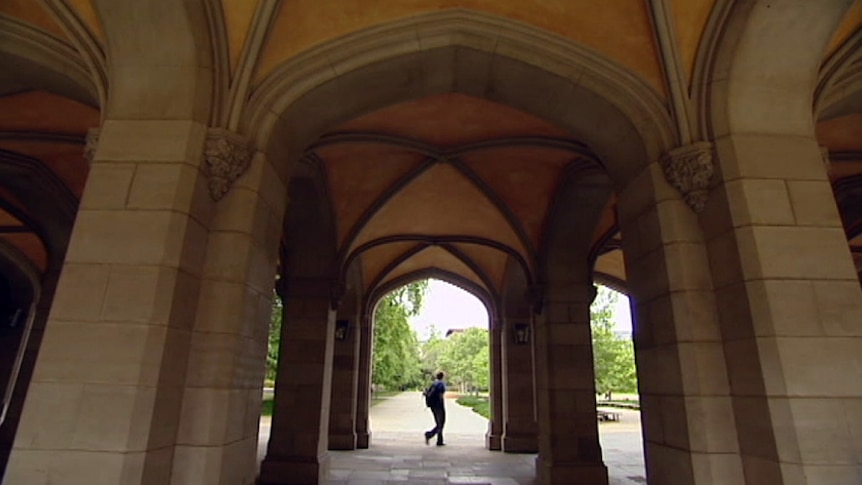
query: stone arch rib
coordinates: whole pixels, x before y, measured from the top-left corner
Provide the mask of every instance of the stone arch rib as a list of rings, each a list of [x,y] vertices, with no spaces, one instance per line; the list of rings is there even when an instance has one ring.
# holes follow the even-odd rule
[[[493,322],[499,313],[497,301],[482,287],[459,275],[448,271],[436,268],[425,268],[398,277],[389,282],[370,291],[364,303],[365,314],[372,316],[377,304],[388,293],[397,288],[422,279],[440,279],[458,287],[478,298],[485,306],[489,316],[489,321]]]
[[[534,99],[523,93],[490,89],[489,80],[479,75],[469,76],[463,71],[471,67],[458,62],[459,55],[475,55],[497,66],[522,66],[563,88],[558,95],[567,99],[530,112],[570,130],[576,138],[588,141],[596,154],[618,174],[616,182],[622,185],[649,160],[654,160],[675,143],[675,128],[661,96],[636,75],[595,51],[563,37],[517,21],[463,9],[450,9],[399,20],[356,32],[313,48],[284,63],[259,84],[252,94],[240,129],[254,138],[258,147],[273,154],[285,150],[294,158],[327,129],[367,111],[400,101],[445,92],[460,92],[490,97],[515,96],[502,102],[517,108],[533,108]],[[380,85],[378,95],[387,100],[349,96],[335,108],[327,108],[319,124],[291,120],[287,112],[306,101],[312,106],[309,96],[331,89],[336,79],[352,75],[362,75],[369,66],[388,65],[396,70],[399,62],[412,64],[417,70],[427,70],[429,75],[408,80],[390,89]],[[574,107],[588,104],[594,113],[600,112],[605,122],[600,131],[592,118],[589,123]],[[435,55],[435,65],[423,66],[421,57]],[[384,75],[377,69],[380,82],[395,82]],[[346,81],[339,86],[349,90],[352,83]],[[571,110],[560,109],[560,105],[572,106]],[[505,51],[495,48],[505,43]],[[275,133],[284,129],[284,137]]]

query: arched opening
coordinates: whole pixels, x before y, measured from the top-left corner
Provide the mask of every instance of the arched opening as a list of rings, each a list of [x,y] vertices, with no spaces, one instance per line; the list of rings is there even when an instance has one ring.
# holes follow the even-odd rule
[[[495,370],[490,367],[491,344],[488,310],[480,299],[465,289],[437,279],[415,281],[388,291],[374,306],[372,361],[372,406],[379,402],[381,408],[371,408],[369,421],[372,435],[371,449],[378,443],[399,440],[421,445],[423,433],[434,427],[433,416],[420,394],[434,381],[437,372],[444,372],[446,428],[446,444],[484,449],[489,428],[490,411],[491,375]],[[393,331],[410,332],[403,340],[414,352],[406,358],[393,358],[393,350],[398,351],[397,335]],[[478,414],[458,403],[462,397],[471,398],[477,405],[483,400],[485,415]],[[459,312],[470,307],[476,320],[471,320]],[[418,312],[409,312],[412,305],[418,302],[421,290],[421,306]],[[392,368],[395,363],[409,366],[402,371]]]
[[[572,479],[605,474],[598,442],[588,313],[593,251],[617,223],[614,186],[629,204],[650,204],[655,194],[626,195],[625,190],[657,175],[647,164],[668,142],[666,119],[654,108],[655,94],[607,64],[583,64],[602,81],[554,72],[554,64],[537,62],[558,47],[519,44],[512,55],[504,55],[472,45],[460,45],[458,36],[450,37],[450,45],[394,55],[386,48],[395,38],[377,37],[377,47],[370,47],[365,61],[304,91],[296,91],[295,68],[280,70],[254,95],[253,106],[266,106],[266,113],[252,109],[246,122],[267,149],[267,159],[291,186],[299,178],[315,178],[328,226],[312,255],[321,256],[321,244],[336,251],[324,261],[344,278],[349,269],[358,275],[360,294],[374,291],[388,281],[423,267],[443,268],[483,288],[499,310],[493,318],[500,326],[501,362],[530,362],[527,373],[519,374],[515,365],[498,386],[507,397],[498,404],[506,424],[490,434],[500,448],[512,452],[533,452],[545,448],[546,459],[539,464],[540,475],[560,473]],[[489,35],[482,15],[457,11],[461,29],[470,34]],[[514,339],[526,331],[535,336],[530,345],[520,347]],[[415,68],[435,75],[404,78]],[[571,58],[583,60],[576,48],[566,45]],[[538,399],[516,400],[522,390]],[[559,110],[560,105],[583,106],[583,110]],[[623,227],[636,238],[641,226]],[[611,96],[604,94],[613,86],[626,86]],[[306,240],[310,230],[303,226],[299,239]],[[307,202],[291,195],[291,206]],[[493,36],[508,34],[497,24]],[[570,449],[556,457],[556,446]],[[313,55],[324,55],[331,46],[325,46]],[[287,230],[287,242],[299,232]],[[560,377],[570,373],[579,377],[571,380]],[[266,459],[261,474],[268,475]]]

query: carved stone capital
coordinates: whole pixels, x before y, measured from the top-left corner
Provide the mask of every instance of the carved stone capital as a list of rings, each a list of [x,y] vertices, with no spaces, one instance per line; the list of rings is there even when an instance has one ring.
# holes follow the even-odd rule
[[[711,142],[697,142],[668,151],[662,156],[660,162],[665,176],[669,183],[681,193],[686,201],[696,213],[702,212],[705,206],[715,170],[713,159],[713,147]]]
[[[212,128],[208,131],[205,149],[206,172],[209,177],[209,186],[211,197],[216,201],[220,200],[227,192],[235,181],[246,171],[250,164],[252,153],[248,141],[242,136],[228,130],[217,128]]]
[[[91,165],[95,155],[98,145],[100,133],[100,128],[90,128],[86,134],[84,151],[83,155],[88,164]]]

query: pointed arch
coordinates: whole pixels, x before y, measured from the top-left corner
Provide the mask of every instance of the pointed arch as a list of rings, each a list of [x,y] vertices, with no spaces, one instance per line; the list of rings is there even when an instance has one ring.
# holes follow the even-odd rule
[[[440,93],[457,92],[481,97],[520,109],[567,129],[576,139],[583,140],[606,165],[620,187],[675,142],[675,129],[662,98],[640,78],[593,50],[562,37],[516,21],[470,10],[445,10],[379,25],[320,45],[282,64],[253,91],[242,128],[271,159],[280,161],[282,175],[286,177],[304,150],[321,134],[344,121],[383,106]]]

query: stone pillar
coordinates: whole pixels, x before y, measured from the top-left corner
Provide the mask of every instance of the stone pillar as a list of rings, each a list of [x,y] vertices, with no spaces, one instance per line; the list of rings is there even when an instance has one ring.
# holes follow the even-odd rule
[[[346,325],[345,340],[336,339],[334,343],[334,351],[329,429],[329,450],[351,450],[356,449],[357,439],[356,428],[357,406],[357,391],[359,371],[359,346],[361,338],[360,334],[361,330],[356,318],[355,308],[348,309],[354,311],[345,311],[339,308],[337,325]]]
[[[498,451],[502,449],[503,420],[503,394],[502,383],[503,375],[501,349],[501,335],[502,329],[499,321],[492,319],[489,332],[490,336],[490,380],[491,418],[488,423],[488,430],[486,434],[486,445],[489,450]]]
[[[818,146],[811,136],[764,134],[738,134],[715,140],[722,173],[722,185],[713,192],[704,214],[721,324],[746,483],[839,485],[859,482],[862,447],[862,331],[862,293]]]
[[[90,172],[32,378],[5,478],[4,485],[79,482],[93,485],[170,483],[192,326],[194,321],[206,240],[209,202],[201,161],[207,127],[192,121],[108,121],[103,124],[99,147]]]
[[[273,287],[286,196],[284,186],[262,154],[257,154],[247,173],[227,192],[210,190],[210,195],[221,197],[214,207],[205,254],[197,313],[192,334],[171,485],[253,484],[257,473],[258,434],[269,327],[271,322]],[[211,139],[208,157],[214,155]],[[237,153],[229,150],[221,153]]]
[[[364,314],[360,321],[359,338],[358,380],[357,387],[356,421],[357,449],[367,449],[370,445],[371,433],[369,417],[371,398],[371,375],[373,338],[371,324],[371,318]]]
[[[259,484],[264,485],[299,485],[319,483],[325,479],[328,471],[328,429],[330,408],[335,312],[332,308],[331,282],[327,280],[294,279],[286,282],[286,293],[284,301],[284,315],[270,439],[266,456],[261,465]]]
[[[621,191],[618,211],[622,232],[632,307],[634,337],[647,474],[650,483],[681,484],[744,483],[736,438],[736,429],[719,326],[718,315],[705,242],[695,209],[701,210],[706,202],[705,186],[680,182],[679,186],[686,188],[686,198],[667,183],[662,167],[654,162],[648,166]],[[666,161],[664,171],[676,174],[669,179],[681,181],[684,173],[708,184],[712,168],[709,146],[675,153],[674,165]]]
[[[535,389],[533,357],[533,347],[535,340],[535,333],[532,327],[531,318],[528,314],[525,318],[510,317],[505,318],[501,338],[503,413],[502,451],[509,453],[538,453],[538,434],[535,407]],[[526,328],[526,342],[517,342],[515,334],[516,326],[522,330]]]
[[[536,332],[537,342],[536,356],[538,379],[539,455],[536,462],[537,481],[543,485],[557,485],[581,483],[599,485],[608,483],[607,469],[603,463],[599,441],[591,340],[589,307],[593,297],[593,287],[586,283],[555,286],[547,290],[543,314],[537,318]]]

